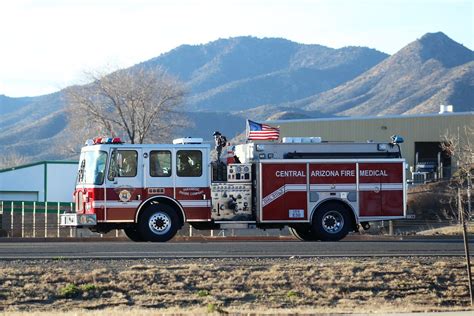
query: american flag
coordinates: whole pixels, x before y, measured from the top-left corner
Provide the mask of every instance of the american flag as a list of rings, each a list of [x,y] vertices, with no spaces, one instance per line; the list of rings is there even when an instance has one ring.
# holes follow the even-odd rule
[[[250,140],[278,140],[280,131],[279,128],[273,127],[266,124],[259,123],[249,120],[247,120],[247,139]]]

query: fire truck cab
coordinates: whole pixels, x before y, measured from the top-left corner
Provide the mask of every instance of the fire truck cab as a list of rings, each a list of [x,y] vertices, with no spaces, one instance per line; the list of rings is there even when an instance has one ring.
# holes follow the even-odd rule
[[[287,225],[296,238],[307,241],[334,241],[342,239],[350,232],[369,227],[369,222],[385,220],[406,218],[406,198],[405,163],[401,156],[397,142],[385,143],[357,143],[323,142],[318,138],[283,138],[282,142],[250,143],[237,145],[233,154],[224,162],[211,160],[211,146],[197,138],[183,138],[175,140],[172,144],[124,144],[120,140],[100,138],[88,143],[81,151],[75,194],[75,212],[61,214],[61,224],[65,226],[88,227],[95,232],[107,232],[113,229],[123,229],[127,236],[134,241],[148,241],[163,242],[171,239],[184,224],[188,223],[197,229],[210,229],[283,228]]]

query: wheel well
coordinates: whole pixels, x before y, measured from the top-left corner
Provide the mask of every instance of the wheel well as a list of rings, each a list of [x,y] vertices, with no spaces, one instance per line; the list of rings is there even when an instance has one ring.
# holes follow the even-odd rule
[[[181,226],[185,224],[184,223],[186,219],[184,211],[180,204],[175,200],[169,197],[161,196],[156,196],[158,197],[153,197],[147,200],[140,205],[136,213],[135,217],[135,221],[137,224],[140,213],[150,205],[162,203],[168,205],[174,209],[180,220],[181,224]]]
[[[319,204],[315,206],[311,215],[311,219],[310,224],[313,220],[314,216],[319,209],[329,204],[337,204],[345,208],[349,214],[350,217],[352,222],[353,229],[355,229],[357,224],[353,208],[348,204],[345,202],[341,200],[335,199],[328,199],[330,200],[326,200]]]

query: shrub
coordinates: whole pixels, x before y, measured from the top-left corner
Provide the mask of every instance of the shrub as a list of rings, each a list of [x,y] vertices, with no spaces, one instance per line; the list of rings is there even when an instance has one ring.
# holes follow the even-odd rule
[[[208,303],[207,306],[207,311],[208,313],[212,313],[216,312],[218,308],[217,308],[216,304],[212,303]]]
[[[198,296],[201,297],[205,297],[209,295],[209,292],[206,290],[199,290],[197,293]]]
[[[296,292],[297,291],[289,290],[286,295],[288,298],[293,298],[298,296],[298,293]]]
[[[96,286],[93,284],[84,284],[80,286],[80,289],[84,292],[92,291],[96,290]]]
[[[59,290],[59,296],[67,298],[72,298],[77,296],[81,294],[81,289],[74,284],[70,283],[71,284],[68,284],[64,287]]]

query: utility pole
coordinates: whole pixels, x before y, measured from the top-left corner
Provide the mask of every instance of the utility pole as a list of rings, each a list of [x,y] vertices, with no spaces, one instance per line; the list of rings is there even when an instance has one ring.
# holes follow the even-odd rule
[[[458,205],[459,215],[461,219],[461,223],[463,232],[463,238],[465,251],[467,271],[469,286],[469,290],[470,300],[471,306],[474,306],[474,295],[472,285],[472,279],[470,259],[469,248],[469,243],[467,231],[467,222],[469,219],[471,203],[470,202],[470,192],[471,178],[469,174],[468,181],[467,195],[468,201],[468,212],[464,212],[463,209],[461,194],[461,188],[458,187]],[[466,219],[467,216],[467,221]]]

